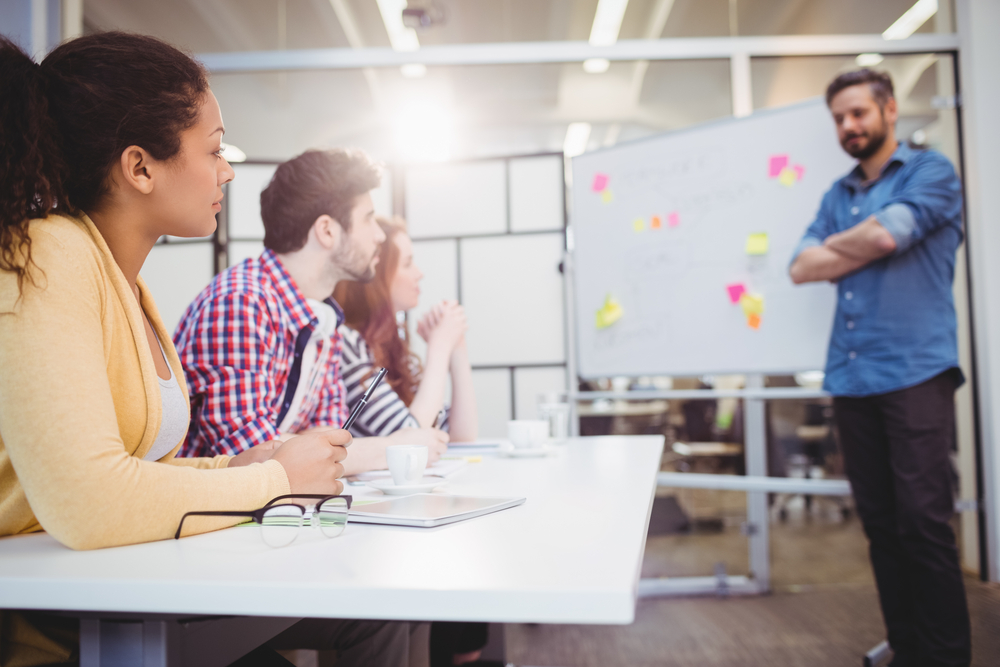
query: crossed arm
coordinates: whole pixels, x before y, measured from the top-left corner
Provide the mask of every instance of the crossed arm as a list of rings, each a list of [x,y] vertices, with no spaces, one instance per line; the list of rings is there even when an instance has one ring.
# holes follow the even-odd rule
[[[790,275],[793,282],[797,284],[819,281],[834,281],[865,266],[871,262],[891,254],[896,249],[897,245],[893,237],[878,221],[874,215],[848,230],[827,236],[822,245],[807,248],[800,253],[790,268]]]

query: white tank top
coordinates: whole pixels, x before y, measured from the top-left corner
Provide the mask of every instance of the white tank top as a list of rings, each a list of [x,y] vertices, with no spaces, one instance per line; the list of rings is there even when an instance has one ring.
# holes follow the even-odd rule
[[[190,419],[189,406],[180,387],[172,367],[168,364],[171,378],[164,380],[157,375],[160,391],[160,397],[162,409],[162,417],[159,431],[151,448],[142,459],[149,461],[157,461],[169,453],[179,443],[186,433],[188,428]],[[166,355],[160,343],[161,352],[166,360]]]

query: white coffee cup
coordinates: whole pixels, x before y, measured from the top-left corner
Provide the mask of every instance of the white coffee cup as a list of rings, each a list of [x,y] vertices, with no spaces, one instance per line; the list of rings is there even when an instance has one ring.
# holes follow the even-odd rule
[[[508,424],[508,438],[515,448],[535,448],[544,446],[549,438],[549,422],[545,420],[510,420]]]
[[[427,465],[429,451],[427,446],[417,445],[394,445],[386,448],[386,456],[389,470],[396,486],[414,485],[422,479]]]

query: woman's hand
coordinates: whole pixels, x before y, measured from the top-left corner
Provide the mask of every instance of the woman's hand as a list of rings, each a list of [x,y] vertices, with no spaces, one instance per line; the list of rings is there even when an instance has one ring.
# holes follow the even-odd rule
[[[229,461],[227,467],[237,467],[249,465],[253,463],[262,463],[271,458],[275,450],[284,443],[280,440],[271,440],[244,451],[232,457]]]
[[[342,462],[347,456],[346,447],[351,443],[352,437],[346,430],[330,428],[315,430],[294,437],[283,443],[273,440],[249,449],[230,460],[229,466],[247,465],[272,459],[277,460],[284,468],[292,493],[340,495],[343,490],[343,483],[338,480],[345,474]]]
[[[430,310],[418,323],[418,332],[424,339],[430,347],[440,347],[448,354],[464,341],[464,335],[468,327],[463,307],[455,301],[443,301]]]

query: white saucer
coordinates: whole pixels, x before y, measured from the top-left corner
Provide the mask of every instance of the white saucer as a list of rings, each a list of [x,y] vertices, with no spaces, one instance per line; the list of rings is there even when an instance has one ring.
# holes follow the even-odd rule
[[[554,450],[550,445],[545,444],[537,447],[525,448],[515,448],[511,443],[505,443],[499,447],[499,455],[512,458],[537,458],[549,456]]]
[[[446,484],[448,481],[441,477],[431,476],[425,476],[416,483],[405,485],[396,485],[391,477],[373,480],[368,482],[368,485],[381,491],[387,495],[408,495],[429,492],[435,488]]]

